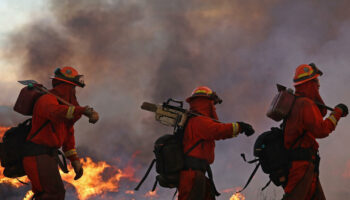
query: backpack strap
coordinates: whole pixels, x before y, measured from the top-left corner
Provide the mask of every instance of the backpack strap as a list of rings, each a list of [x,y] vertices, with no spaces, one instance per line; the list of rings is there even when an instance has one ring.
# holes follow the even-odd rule
[[[46,125],[51,121],[49,120],[48,120],[33,134],[29,139],[29,141],[33,139]]]
[[[256,173],[261,164],[259,163],[261,162],[259,162],[254,169],[247,182],[244,187],[240,190],[235,193],[240,193],[245,190],[250,183],[252,179]]]
[[[263,191],[269,186],[272,181],[271,178],[261,190],[262,191]]]
[[[207,171],[211,187],[211,191],[213,194],[213,196],[220,196],[220,194],[217,190],[214,182],[213,175],[210,165],[208,163],[207,167],[206,171]]]
[[[187,155],[193,150],[200,144],[205,141],[203,140],[205,139],[200,139],[202,140],[197,141],[191,148],[184,153],[184,155]]]
[[[153,166],[156,161],[156,159],[153,159],[149,167],[146,172],[146,173],[134,190],[138,191],[140,187],[148,176]]]
[[[307,131],[305,129],[302,134],[299,136],[297,138],[293,143],[290,148],[289,150],[293,150],[292,149],[298,142],[299,141],[306,135]]]

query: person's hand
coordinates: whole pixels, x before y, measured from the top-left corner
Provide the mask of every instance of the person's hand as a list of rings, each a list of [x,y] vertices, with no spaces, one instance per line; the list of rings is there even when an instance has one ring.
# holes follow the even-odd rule
[[[344,104],[341,103],[339,104],[334,108],[339,108],[342,112],[342,117],[346,117],[348,114],[348,107]]]
[[[92,107],[86,106],[85,108],[84,115],[85,115],[89,118],[89,122],[95,124],[99,119],[99,115]]]
[[[81,160],[75,160],[71,162],[71,164],[73,168],[76,175],[74,178],[74,180],[77,180],[82,177],[83,173],[83,169],[81,164],[80,161]]]
[[[95,111],[94,110],[89,118],[89,122],[93,124],[95,124],[99,119],[99,114]]]
[[[255,132],[255,131],[251,125],[243,122],[236,122],[239,124],[240,128],[240,133],[244,133],[246,136],[250,136],[254,134]]]

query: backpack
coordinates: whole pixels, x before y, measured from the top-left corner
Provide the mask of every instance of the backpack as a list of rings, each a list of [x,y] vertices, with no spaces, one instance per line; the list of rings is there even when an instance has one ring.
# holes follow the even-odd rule
[[[26,175],[24,171],[22,162],[23,154],[23,149],[25,142],[26,144],[26,139],[31,129],[32,125],[32,119],[30,118],[21,123],[17,127],[13,127],[6,131],[3,137],[2,149],[1,158],[1,165],[4,169],[3,173],[5,177],[12,178],[22,177]],[[46,121],[31,137],[31,139],[41,131],[50,121]]]
[[[180,173],[185,167],[185,156],[189,153],[200,144],[204,140],[200,140],[190,148],[187,152],[183,152],[183,145],[182,140],[185,128],[175,130],[174,134],[167,134],[160,137],[155,141],[153,150],[155,157],[152,161],[146,173],[139,183],[135,189],[137,191],[143,183],[147,177],[154,164],[156,165],[156,171],[157,175],[152,191],[155,190],[158,183],[161,187],[170,188],[174,188],[178,187],[179,183]]]
[[[281,186],[285,182],[280,180],[286,180],[285,175],[288,175],[288,170],[290,165],[290,161],[288,151],[284,146],[284,137],[282,128],[273,127],[268,131],[261,134],[257,139],[254,146],[254,156],[259,158],[259,162],[264,173],[269,174],[270,180],[277,186]]]
[[[305,130],[292,144],[290,149],[287,149],[284,145],[284,134],[285,120],[280,127],[272,127],[271,130],[265,132],[260,135],[256,140],[254,146],[254,155],[256,159],[250,161],[246,161],[245,155],[241,154],[243,160],[250,164],[257,163],[256,166],[243,189],[238,192],[241,192],[247,187],[254,176],[257,170],[260,166],[265,174],[268,174],[270,179],[266,185],[261,189],[263,190],[268,187],[271,182],[278,186],[285,186],[288,180],[289,170],[291,166],[292,161],[301,160],[312,160],[312,155],[313,151],[309,149],[303,149],[301,148],[293,149],[297,142],[307,134]]]
[[[162,123],[162,124],[174,127],[173,134],[167,134],[160,137],[156,140],[154,144],[154,148],[153,152],[155,156],[145,174],[135,189],[137,191],[143,183],[147,177],[151,170],[154,164],[156,165],[156,171],[157,175],[152,191],[154,191],[158,183],[162,187],[169,188],[173,188],[177,187],[179,183],[180,173],[185,167],[185,156],[189,153],[200,144],[204,140],[200,140],[190,148],[187,152],[183,152],[183,139],[184,133],[187,123],[190,118],[195,117],[195,115],[190,113],[183,108],[183,102],[171,99],[169,99],[161,105],[157,106],[149,103],[144,103],[141,108],[149,111],[156,112],[156,120]],[[179,105],[171,105],[175,103]]]
[[[19,124],[15,127],[13,127],[6,131],[3,137],[3,141],[0,145],[0,153],[1,165],[4,169],[3,173],[5,177],[12,178],[22,177],[22,176],[26,175],[24,171],[22,163],[23,153],[23,149],[26,142],[26,139],[32,127],[32,119],[30,118]],[[44,93],[36,90],[33,85],[27,86],[22,89],[16,101],[14,108],[15,111],[23,115],[32,115],[34,106],[36,102]],[[31,139],[37,134],[50,122],[46,121],[30,138]]]

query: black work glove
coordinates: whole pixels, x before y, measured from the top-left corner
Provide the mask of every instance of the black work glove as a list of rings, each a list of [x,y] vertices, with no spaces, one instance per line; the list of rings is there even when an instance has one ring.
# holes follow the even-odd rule
[[[82,165],[79,160],[75,160],[71,162],[71,166],[72,165],[76,175],[74,178],[74,180],[78,180],[83,174],[83,169]]]
[[[348,114],[348,107],[344,104],[340,103],[342,104],[339,104],[335,107],[341,109],[342,111],[342,117],[346,117]]]
[[[85,105],[85,110],[83,114],[89,118],[89,122],[93,124],[95,124],[99,119],[99,115],[92,107],[86,106]]]
[[[250,136],[254,134],[255,132],[255,131],[251,125],[243,122],[236,122],[239,124],[241,132],[240,130],[240,133],[244,133],[246,136]]]

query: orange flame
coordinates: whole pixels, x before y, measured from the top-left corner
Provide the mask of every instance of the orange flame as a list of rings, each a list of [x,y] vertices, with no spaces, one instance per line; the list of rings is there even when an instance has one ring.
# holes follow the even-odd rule
[[[10,127],[1,127],[0,125],[0,142],[2,142],[2,139],[5,133]]]
[[[31,190],[29,191],[28,191],[23,200],[30,200],[34,195],[34,194]]]
[[[69,167],[70,172],[67,174],[63,174],[61,173],[63,180],[73,185],[76,190],[79,200],[85,200],[92,197],[99,195],[103,195],[109,192],[119,192],[119,183],[121,179],[125,178],[132,179],[133,175],[133,170],[126,168],[124,172],[120,169],[116,169],[105,162],[96,162],[98,163],[93,162],[91,158],[87,157],[86,159],[80,159],[83,165],[84,171],[84,175],[78,180],[74,180],[75,174],[72,168],[73,167]],[[103,174],[106,169],[116,170],[115,174],[107,178],[103,178]]]
[[[156,189],[155,191],[152,192],[152,191],[147,192],[144,196],[146,197],[150,197],[150,199],[153,199],[153,197],[158,197]]]
[[[231,188],[220,191],[223,193],[230,193],[234,192],[234,193],[230,198],[230,200],[245,200],[245,196],[243,194],[239,193],[236,192],[239,191],[243,188],[238,187],[236,188]]]
[[[5,169],[0,166],[0,184],[7,184],[13,187],[18,188],[22,186],[24,185],[21,183],[16,179],[8,178],[3,175],[3,170]],[[26,177],[24,177],[20,179],[22,180],[20,181],[25,182],[29,182],[29,179]]]
[[[125,194],[134,194],[136,192],[133,190],[129,190],[125,191]]]
[[[86,200],[90,198],[98,195],[102,195],[102,196],[108,192],[119,192],[119,183],[121,179],[128,179],[135,182],[134,175],[134,169],[131,167],[127,167],[122,170],[117,168],[110,165],[105,162],[93,162],[91,158],[87,157],[86,159],[81,159],[82,164],[84,169],[84,175],[78,180],[74,180],[75,173],[71,166],[68,167],[70,172],[67,174],[61,173],[62,179],[74,187],[76,191],[79,200]],[[0,167],[0,184],[4,183],[16,188],[23,186],[18,180],[4,177],[2,172],[4,168]],[[113,175],[106,177],[102,177],[107,169],[114,171]],[[26,195],[23,200],[29,199],[33,195],[32,191],[28,191]],[[29,178],[25,177],[20,180],[24,182],[29,182]],[[127,191],[126,194],[133,194],[133,191]]]
[[[231,200],[245,200],[245,197],[240,193],[235,193],[237,194],[233,194],[230,199]]]

